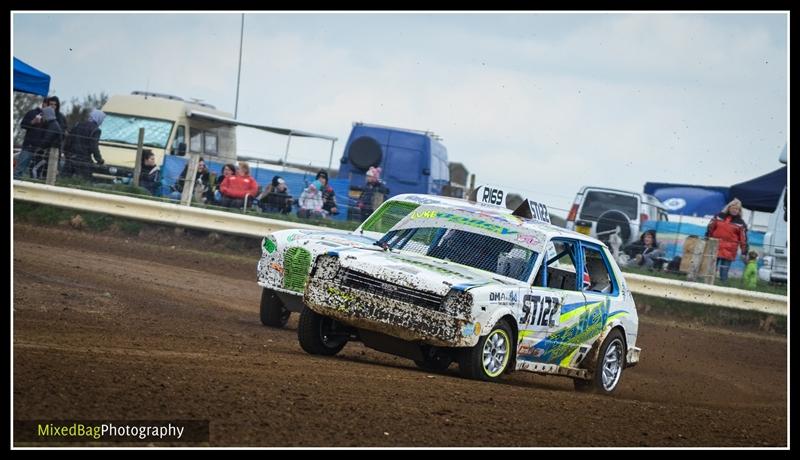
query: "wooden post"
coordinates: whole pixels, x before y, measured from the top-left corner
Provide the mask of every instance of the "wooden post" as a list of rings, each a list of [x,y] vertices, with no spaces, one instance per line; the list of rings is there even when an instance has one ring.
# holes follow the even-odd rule
[[[55,147],[49,149],[48,156],[49,156],[46,180],[46,185],[55,185],[57,173],[58,173],[58,167],[60,156],[60,152],[59,148]]]
[[[194,153],[190,153],[190,158],[187,170],[187,173],[185,177],[181,199],[181,203],[188,206],[191,202],[193,196],[196,174],[199,162],[199,154]]]
[[[140,182],[140,178],[142,167],[142,155],[143,147],[144,131],[144,127],[139,128],[139,132],[135,164],[133,176],[133,185],[138,187]]]

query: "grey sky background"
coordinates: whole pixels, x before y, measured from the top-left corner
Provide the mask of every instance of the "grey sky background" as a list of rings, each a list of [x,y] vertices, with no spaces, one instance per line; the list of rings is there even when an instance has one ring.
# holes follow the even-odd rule
[[[463,162],[481,183],[494,183],[546,203],[563,216],[581,185],[598,185],[640,191],[647,181],[729,186],[781,167],[777,158],[788,137],[787,13],[415,13],[246,13],[238,118],[242,120],[338,136],[333,158],[335,168],[354,120],[436,132],[444,139],[451,161]],[[51,92],[64,100],[92,93],[126,94],[141,89],[201,99],[234,113],[241,13],[105,14],[15,13],[12,17],[12,55],[51,75]],[[237,129],[240,155],[282,158],[286,138],[243,128]],[[289,160],[327,166],[330,149],[326,142],[294,139]]]

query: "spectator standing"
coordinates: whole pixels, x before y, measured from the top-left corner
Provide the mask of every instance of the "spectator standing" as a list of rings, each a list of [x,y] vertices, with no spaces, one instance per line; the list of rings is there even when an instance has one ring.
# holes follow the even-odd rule
[[[389,193],[389,190],[380,179],[381,168],[370,167],[366,174],[366,183],[357,204],[361,215],[360,221],[364,221],[378,207],[382,204],[385,198]]]
[[[31,167],[31,177],[37,179],[44,179],[46,175],[49,161],[49,149],[54,148],[60,149],[63,137],[61,128],[58,123],[55,111],[52,107],[47,106],[42,109],[43,123],[41,137],[38,141],[38,146],[35,154],[33,158],[33,163]]]
[[[159,167],[156,163],[155,153],[149,149],[142,149],[142,165],[139,182],[140,186],[149,191],[154,196],[160,196],[160,171]]]
[[[740,200],[734,199],[724,207],[722,211],[713,218],[707,227],[706,236],[719,239],[719,244],[717,256],[717,264],[720,274],[720,279],[723,283],[727,283],[729,270],[732,262],[736,259],[737,249],[741,248],[741,252],[743,256],[747,253],[748,248],[747,235],[747,227],[741,216],[742,205]]]
[[[22,145],[22,148],[17,158],[17,163],[13,173],[14,179],[20,179],[24,174],[29,176],[29,169],[30,163],[39,147],[39,140],[41,139],[44,126],[44,120],[41,109],[48,105],[47,99],[44,99],[40,107],[35,108],[27,112],[20,123],[21,128],[26,130]]]
[[[100,128],[106,116],[101,110],[94,109],[90,112],[88,120],[76,124],[69,132],[64,144],[65,164],[64,173],[90,180],[94,167],[93,158],[97,165],[105,164],[99,149],[99,139],[102,132]]]
[[[246,200],[254,200],[258,193],[258,183],[250,174],[249,164],[241,160],[238,164],[238,169],[236,175],[230,176],[224,179],[220,186],[222,196],[221,205],[225,207],[244,207]]]
[[[758,254],[756,251],[749,251],[748,256],[747,263],[744,271],[743,280],[743,284],[746,289],[756,289],[757,284],[758,272],[758,268],[757,264]]]

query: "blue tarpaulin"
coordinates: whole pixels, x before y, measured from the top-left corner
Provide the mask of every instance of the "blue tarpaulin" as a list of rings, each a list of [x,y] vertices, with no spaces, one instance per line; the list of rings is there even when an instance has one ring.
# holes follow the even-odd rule
[[[728,201],[728,187],[723,187],[647,182],[644,188],[645,193],[653,195],[663,203],[670,214],[701,217],[714,215],[721,211]]]
[[[741,201],[744,208],[755,211],[759,211],[771,213],[775,211],[782,193],[787,184],[787,167],[785,166],[772,172],[747,181],[732,186],[729,191],[730,198],[737,198]]]
[[[50,76],[14,57],[14,91],[29,93],[39,95],[46,97],[48,95],[50,82]]]

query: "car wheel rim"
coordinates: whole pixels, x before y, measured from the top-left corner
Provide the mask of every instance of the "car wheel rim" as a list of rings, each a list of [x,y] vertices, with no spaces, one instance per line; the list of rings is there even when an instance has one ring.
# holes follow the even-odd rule
[[[610,344],[606,350],[603,360],[603,364],[601,370],[601,377],[602,385],[605,391],[610,391],[615,388],[619,380],[622,370],[622,358],[623,348],[622,341],[616,337]]]
[[[495,377],[503,372],[507,363],[508,358],[509,340],[507,334],[502,330],[494,330],[486,339],[482,352],[482,362],[485,373],[490,377]]]
[[[328,348],[332,349],[337,347],[341,342],[341,338],[335,336],[329,335],[332,327],[332,321],[324,321],[320,321],[320,336],[323,344]]]

